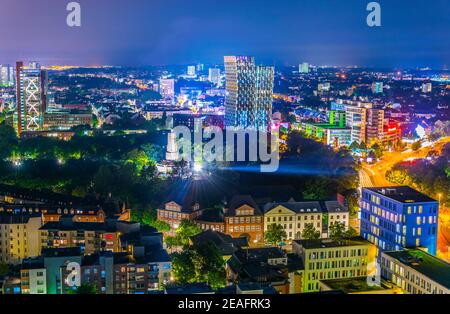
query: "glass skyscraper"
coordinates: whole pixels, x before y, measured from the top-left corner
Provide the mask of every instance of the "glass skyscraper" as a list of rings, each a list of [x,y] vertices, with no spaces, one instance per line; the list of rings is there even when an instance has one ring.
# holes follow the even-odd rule
[[[227,127],[248,128],[263,131],[269,131],[271,126],[272,105],[274,78],[274,67],[262,66],[255,65],[254,58],[249,56],[226,56],[224,59],[225,66],[226,86],[225,117],[225,123]]]

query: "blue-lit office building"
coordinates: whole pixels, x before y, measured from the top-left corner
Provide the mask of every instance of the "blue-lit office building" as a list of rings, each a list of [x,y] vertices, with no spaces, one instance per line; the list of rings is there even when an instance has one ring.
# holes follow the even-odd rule
[[[254,57],[246,56],[225,56],[224,59],[226,82],[225,115],[225,123],[227,127],[241,128],[245,129],[250,128],[265,132],[270,131],[271,126],[273,93],[274,81],[274,67],[256,65]]]
[[[361,209],[361,236],[376,245],[378,249],[378,257],[384,251],[393,251],[408,248],[420,247],[427,250],[431,254],[435,255],[436,253],[438,226],[438,217],[439,205],[437,201],[407,186],[397,186],[393,187],[362,188],[362,197],[360,205]]]

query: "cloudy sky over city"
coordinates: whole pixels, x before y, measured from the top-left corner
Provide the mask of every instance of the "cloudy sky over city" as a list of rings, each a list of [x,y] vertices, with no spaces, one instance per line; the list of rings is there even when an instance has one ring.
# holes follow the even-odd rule
[[[368,0],[284,0],[276,1],[254,0],[230,0],[226,1],[196,0],[80,0],[83,26],[71,28],[66,25],[66,6],[70,0],[0,0],[0,63],[11,63],[19,59],[35,59],[45,64],[74,64],[155,65],[184,64],[197,62],[222,63],[224,54],[255,55],[260,62],[279,65],[296,64],[304,60],[315,64],[415,67],[450,65],[450,7],[447,0],[412,0],[378,1],[382,8],[382,26],[370,28],[366,23]]]

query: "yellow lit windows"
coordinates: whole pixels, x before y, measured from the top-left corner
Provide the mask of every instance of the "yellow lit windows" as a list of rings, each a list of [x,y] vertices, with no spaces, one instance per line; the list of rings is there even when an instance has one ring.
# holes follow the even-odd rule
[[[419,236],[421,236],[421,230],[420,226],[417,230],[418,237]]]
[[[407,212],[409,214],[411,214],[411,207],[408,207]]]

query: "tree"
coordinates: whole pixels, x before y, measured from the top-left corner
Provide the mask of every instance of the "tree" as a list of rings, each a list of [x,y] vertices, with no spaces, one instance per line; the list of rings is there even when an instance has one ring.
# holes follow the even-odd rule
[[[0,276],[2,276],[8,274],[10,270],[8,264],[4,263],[0,263]]]
[[[216,245],[212,243],[207,243],[200,246],[194,246],[190,245],[185,247],[182,252],[177,252],[172,255],[172,269],[176,282],[183,284],[197,282],[208,282],[212,288],[220,288],[226,286],[226,281],[225,262]]]
[[[336,222],[329,226],[330,231],[329,238],[330,238],[334,240],[341,240],[345,237],[346,227],[345,229],[345,224],[338,222]]]
[[[349,149],[353,151],[357,149],[359,149],[359,143],[355,141],[354,141],[350,144]]]
[[[320,237],[320,231],[316,230],[313,224],[311,223],[306,223],[301,235],[303,239],[312,240],[319,239]]]
[[[270,224],[267,228],[267,230],[264,234],[264,238],[266,242],[271,244],[273,245],[277,245],[287,239],[287,234],[282,225],[273,223],[274,224]]]
[[[364,151],[367,150],[367,144],[365,142],[361,142],[359,146],[360,149]]]
[[[194,262],[195,255],[195,251],[189,248],[187,248],[181,252],[177,252],[172,255],[172,271],[176,282],[183,284],[191,283],[195,282],[196,278],[196,272]]]
[[[162,147],[157,145],[151,144],[146,144],[141,147],[147,156],[150,162],[155,164],[156,163],[162,159],[163,159],[164,156]]]
[[[94,284],[90,284],[84,283],[80,286],[75,289],[74,294],[96,294],[97,292],[96,286]]]
[[[10,126],[3,122],[4,123],[0,123],[0,148],[1,146],[0,155],[0,159],[2,159],[9,158],[12,151],[14,151],[17,147],[18,141],[16,133],[14,129]]]
[[[400,184],[400,185],[405,184],[405,183],[408,179],[409,178],[407,173],[405,169],[394,166],[395,167],[388,171],[387,171],[386,175],[386,179],[391,182],[393,183]]]
[[[420,141],[418,141],[414,142],[411,146],[411,149],[414,151],[418,151],[421,147],[422,145]]]
[[[377,143],[376,143],[372,145],[371,148],[373,152],[375,158],[378,159],[382,157],[383,155],[383,150],[381,146]]]
[[[225,262],[217,246],[213,243],[204,244],[195,246],[194,245],[194,249],[197,254],[196,256],[196,260],[194,263],[196,267],[197,279],[201,282],[208,282],[212,288],[220,288],[226,286],[226,281]]]
[[[167,223],[163,221],[157,220],[153,220],[150,225],[158,230],[158,232],[169,232],[170,230],[170,225]]]
[[[303,197],[307,200],[312,200],[325,199],[328,195],[330,189],[329,188],[331,181],[329,178],[323,177],[316,177],[312,179],[307,181],[306,187],[303,192]]]
[[[180,246],[180,244],[178,240],[178,238],[169,236],[165,238],[165,243],[166,245],[169,249]]]
[[[295,115],[293,114],[291,114],[287,117],[286,121],[291,124],[297,123],[297,119]]]
[[[429,140],[433,142],[438,140],[441,136],[439,133],[433,133],[429,135]]]
[[[354,228],[350,227],[349,227],[347,231],[344,232],[344,238],[349,239],[353,237],[357,236],[357,232]]]
[[[149,158],[145,152],[137,149],[133,149],[133,150],[127,153],[124,158],[126,163],[132,164],[134,165],[136,169],[138,174],[141,172],[144,167],[149,166],[150,162]]]
[[[176,246],[184,246],[182,247],[188,246],[190,242],[190,238],[200,233],[201,231],[200,227],[192,222],[188,220],[182,220],[180,224],[180,225],[175,232],[176,233],[175,238],[172,243]]]

